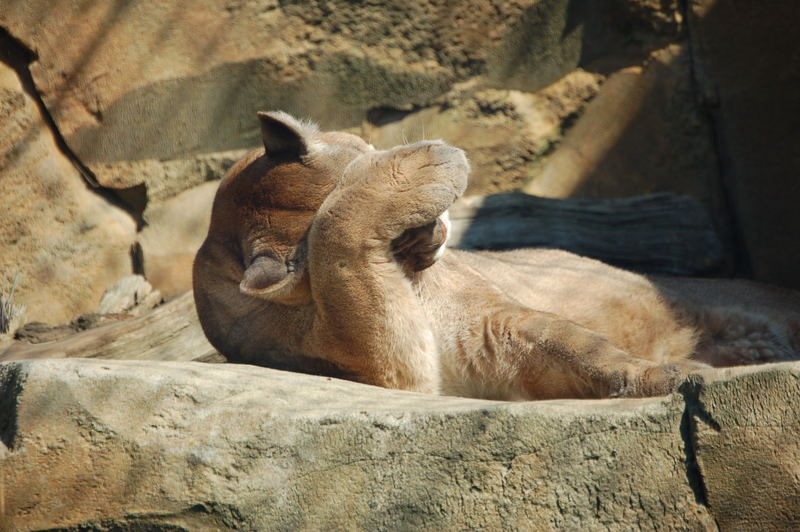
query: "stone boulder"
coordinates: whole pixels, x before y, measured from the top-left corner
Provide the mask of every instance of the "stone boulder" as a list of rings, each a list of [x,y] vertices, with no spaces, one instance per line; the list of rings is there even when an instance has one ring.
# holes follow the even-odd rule
[[[675,395],[652,399],[510,403],[422,395],[242,365],[68,359],[10,362],[0,365],[0,466],[4,490],[0,527],[6,530],[54,529],[65,530],[108,529],[191,530],[364,529],[368,530],[543,529],[597,530],[724,529],[788,530],[800,525],[800,481],[795,473],[800,451],[800,409],[794,399],[800,390],[800,363],[707,372],[693,377]]]
[[[218,181],[233,164],[244,156],[249,149],[207,153],[177,159],[147,159],[128,161],[118,161],[106,163],[89,163],[88,167],[99,181],[106,187],[114,189],[129,189],[143,184],[146,188],[147,207],[159,204],[189,189],[200,186],[209,181]],[[145,207],[144,218],[149,218]]]
[[[15,302],[27,306],[27,319],[57,324],[69,321],[75,316],[95,309],[105,288],[132,271],[130,252],[136,236],[136,224],[130,216],[93,191],[61,149],[37,104],[14,69],[0,61],[0,180],[2,184],[3,210],[0,221],[0,279],[18,276],[19,283],[15,291]]]

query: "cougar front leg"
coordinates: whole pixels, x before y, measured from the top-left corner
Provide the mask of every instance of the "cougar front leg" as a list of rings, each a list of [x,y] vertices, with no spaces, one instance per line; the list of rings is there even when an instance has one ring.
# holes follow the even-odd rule
[[[476,377],[496,382],[507,382],[510,390],[516,390],[516,396],[531,399],[566,398],[639,397],[667,394],[674,390],[684,377],[684,371],[678,364],[660,365],[631,356],[617,348],[601,335],[558,316],[514,305],[491,312],[473,332],[473,340],[480,340],[479,354],[469,357],[470,366]]]
[[[396,260],[392,243],[407,230],[427,226],[436,220],[465,189],[468,167],[463,152],[438,141],[407,146],[384,152],[370,152],[350,165],[340,185],[324,202],[311,226],[308,241],[309,276],[315,312],[314,321],[305,346],[307,350],[338,365],[364,382],[388,387],[438,393],[440,383],[438,352],[431,325],[401,266]]]

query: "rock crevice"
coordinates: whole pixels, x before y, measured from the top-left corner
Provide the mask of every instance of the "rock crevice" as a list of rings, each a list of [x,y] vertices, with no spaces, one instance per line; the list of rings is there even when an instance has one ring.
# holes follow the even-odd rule
[[[683,447],[687,481],[694,494],[696,502],[708,508],[708,497],[706,484],[697,461],[697,443],[696,416],[698,412],[704,412],[703,406],[698,405],[699,400],[697,394],[698,380],[684,382],[678,392],[682,396],[684,407],[680,425],[680,432],[683,439]]]

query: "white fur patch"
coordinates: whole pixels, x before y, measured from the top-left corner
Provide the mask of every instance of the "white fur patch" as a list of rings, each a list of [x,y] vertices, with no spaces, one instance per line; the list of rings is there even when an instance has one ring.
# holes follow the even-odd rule
[[[283,111],[274,111],[269,114],[297,131],[305,141],[309,154],[313,155],[326,148],[326,144],[316,139],[320,129],[316,123],[308,119],[298,119]]]
[[[437,250],[434,256],[434,260],[438,260],[442,257],[444,253],[446,248],[447,242],[450,238],[452,225],[449,216],[449,211],[445,211],[439,218],[444,224],[446,229],[446,233],[445,240],[442,244]]]
[[[313,135],[319,132],[318,125],[312,121],[307,119],[298,119],[283,111],[274,111],[267,113],[274,118],[292,127],[304,135]]]

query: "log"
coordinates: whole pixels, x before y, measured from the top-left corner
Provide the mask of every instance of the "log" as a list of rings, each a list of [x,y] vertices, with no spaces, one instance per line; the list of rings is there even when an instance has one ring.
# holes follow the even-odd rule
[[[477,250],[504,250],[531,247],[564,249],[581,255],[595,258],[611,264],[645,273],[661,273],[679,275],[701,275],[720,271],[723,264],[723,247],[709,215],[701,202],[693,197],[664,193],[626,198],[604,199],[551,199],[522,194],[509,193],[486,196],[466,196],[450,208],[452,227],[449,247]]]
[[[15,341],[0,357],[0,362],[21,359],[78,357],[88,358],[216,362],[225,360],[208,342],[203,333],[196,313],[192,293],[187,292],[139,317],[107,324],[75,334],[60,340],[35,344]]]

